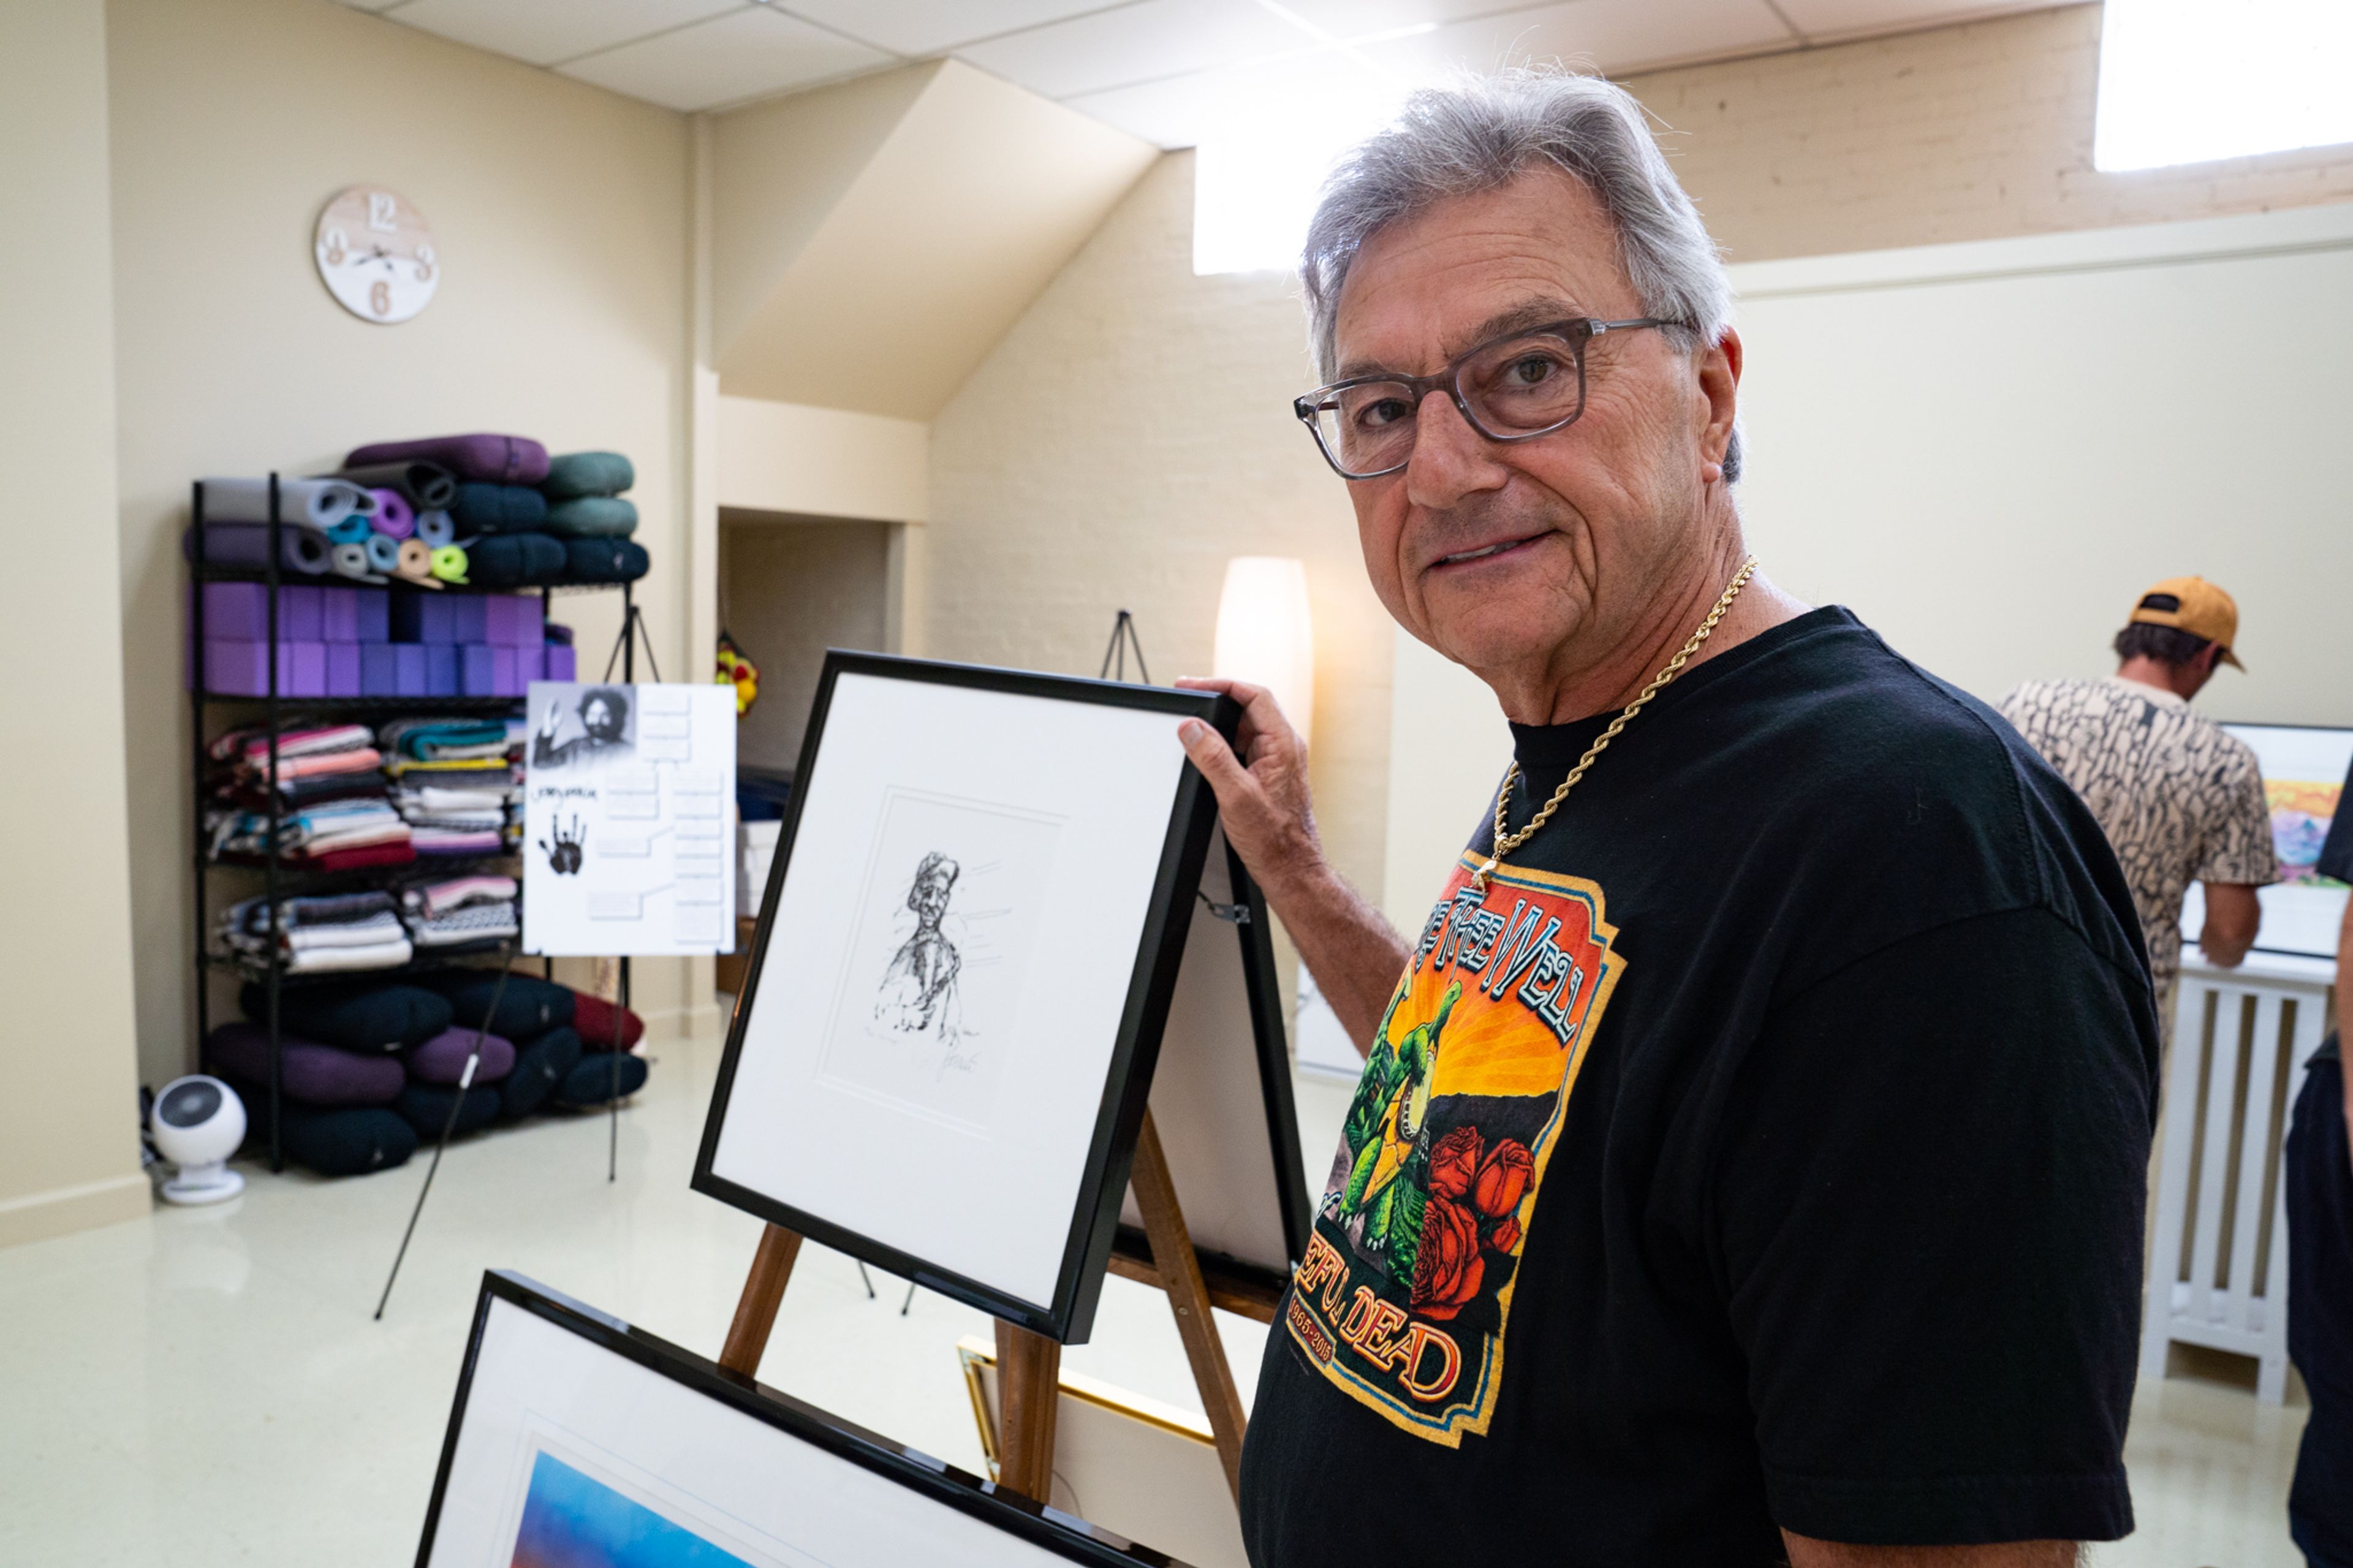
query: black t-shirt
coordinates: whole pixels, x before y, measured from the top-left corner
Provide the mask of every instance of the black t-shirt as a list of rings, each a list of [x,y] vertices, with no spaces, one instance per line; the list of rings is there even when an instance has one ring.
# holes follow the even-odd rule
[[[1749,1564],[1782,1559],[1776,1528],[1862,1544],[2117,1538],[2132,1524],[2121,1451],[2137,1360],[2143,1204],[2158,1031],[2129,890],[2096,823],[2063,781],[1989,709],[1903,661],[1843,608],[1811,612],[1703,664],[1656,697],[1481,895],[1468,884],[1493,835],[1482,826],[1418,941],[1355,1098],[1307,1256],[1282,1302],[1265,1357],[1243,1464],[1243,1529],[1258,1568],[1329,1564]],[[1524,777],[1509,820],[1525,824],[1608,719],[1514,731]]]
[[[2315,866],[2316,875],[2353,884],[2353,768],[2348,768],[2348,777],[2338,797],[2338,804]],[[2316,1061],[2340,1058],[2341,1044],[2334,1031],[2311,1059]]]

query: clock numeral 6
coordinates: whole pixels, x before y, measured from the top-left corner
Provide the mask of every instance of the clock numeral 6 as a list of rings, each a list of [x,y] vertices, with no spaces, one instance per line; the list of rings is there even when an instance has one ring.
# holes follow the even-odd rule
[[[324,234],[325,259],[331,265],[341,265],[345,258],[348,246],[347,237],[340,227],[332,227]]]
[[[374,230],[391,232],[396,228],[396,199],[390,192],[367,192],[369,227]]]
[[[415,257],[417,282],[429,281],[433,276],[438,258],[430,243],[421,243],[416,248]]]
[[[369,298],[371,307],[379,316],[388,314],[392,307],[391,295],[388,282],[379,279],[371,286]]]

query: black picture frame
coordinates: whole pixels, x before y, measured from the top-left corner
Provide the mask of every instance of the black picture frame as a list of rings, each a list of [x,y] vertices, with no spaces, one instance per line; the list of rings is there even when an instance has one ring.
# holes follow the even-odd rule
[[[1051,1301],[1029,1301],[717,1174],[713,1168],[750,1019],[757,1002],[772,931],[807,802],[820,769],[827,721],[839,679],[849,674],[1125,709],[1207,721],[1230,741],[1240,728],[1240,706],[1220,694],[831,648],[821,672],[740,990],[736,998],[691,1184],[693,1189],[979,1310],[1061,1342],[1082,1342],[1088,1335],[1113,1243],[1160,1041],[1195,907],[1197,889],[1216,822],[1216,802],[1204,778],[1187,763],[1180,773],[1081,1184]]]
[[[483,1276],[417,1554],[417,1568],[429,1568],[491,1306],[502,1300],[600,1348],[828,1454],[898,1483],[917,1498],[963,1512],[1069,1561],[1108,1568],[1182,1568],[1174,1560],[881,1436],[740,1373],[729,1371],[656,1335],[509,1270],[490,1270]]]

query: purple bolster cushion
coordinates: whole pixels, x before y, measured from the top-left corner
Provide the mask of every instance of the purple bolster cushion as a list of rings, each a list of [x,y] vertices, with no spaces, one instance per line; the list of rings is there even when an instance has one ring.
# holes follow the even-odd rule
[[[406,1081],[398,1061],[384,1056],[364,1056],[280,1034],[280,1086],[283,1096],[314,1106],[334,1108],[386,1105],[396,1100]],[[266,1090],[269,1070],[268,1033],[260,1025],[234,1021],[214,1029],[207,1041],[209,1061],[222,1074],[262,1089],[264,1099],[259,1116],[266,1119]]]
[[[475,1047],[476,1030],[454,1026],[416,1047],[406,1057],[408,1077],[419,1082],[448,1085],[456,1085],[463,1074],[464,1065]],[[479,1086],[502,1079],[514,1068],[516,1051],[510,1039],[493,1033],[480,1036],[480,1060],[472,1081]]]
[[[343,467],[353,469],[390,463],[434,463],[463,478],[509,485],[536,485],[548,476],[550,457],[543,445],[529,438],[500,434],[478,433],[368,445],[349,453]]]

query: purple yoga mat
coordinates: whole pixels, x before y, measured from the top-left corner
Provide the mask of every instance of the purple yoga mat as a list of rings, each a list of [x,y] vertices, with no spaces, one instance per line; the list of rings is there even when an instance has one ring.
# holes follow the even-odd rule
[[[344,461],[346,469],[386,463],[421,461],[438,464],[463,478],[512,485],[534,485],[548,476],[549,456],[543,445],[529,438],[498,434],[478,433],[370,445],[353,450]]]
[[[408,500],[396,489],[376,489],[368,492],[376,500],[378,510],[373,523],[374,530],[398,541],[408,539],[414,534],[416,526],[415,512]]]
[[[269,523],[208,523],[204,525],[206,555],[207,565],[261,568],[267,564]],[[282,570],[311,575],[324,574],[330,568],[330,550],[323,533],[309,527],[289,522],[281,524],[280,560]],[[197,557],[196,530],[193,525],[184,532],[184,551],[192,563]]]
[[[453,1027],[424,1042],[406,1054],[407,1076],[423,1083],[455,1085],[461,1078],[466,1061],[474,1049],[476,1032],[473,1028]],[[512,1041],[492,1033],[480,1036],[480,1061],[473,1080],[477,1086],[504,1079],[513,1068],[516,1052]]]
[[[349,1107],[389,1104],[397,1098],[406,1081],[398,1060],[385,1056],[364,1056],[280,1034],[280,1089],[286,1097],[316,1107]],[[248,1022],[232,1022],[215,1028],[207,1043],[209,1062],[217,1071],[247,1084],[263,1086],[264,1099],[254,1110],[256,1121],[266,1118],[269,1064],[267,1029]]]

